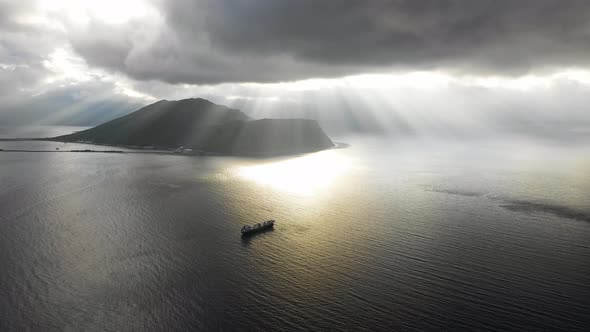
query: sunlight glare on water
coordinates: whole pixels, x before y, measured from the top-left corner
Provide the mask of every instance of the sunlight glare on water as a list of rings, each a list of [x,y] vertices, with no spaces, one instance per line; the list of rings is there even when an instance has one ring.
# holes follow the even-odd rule
[[[242,166],[237,169],[237,174],[242,178],[286,192],[302,196],[311,196],[330,187],[336,179],[351,169],[353,162],[338,151],[331,150],[307,155],[291,159],[251,166]]]

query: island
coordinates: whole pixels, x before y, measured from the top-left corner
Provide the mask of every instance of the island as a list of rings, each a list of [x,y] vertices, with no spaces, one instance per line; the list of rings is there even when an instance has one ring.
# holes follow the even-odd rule
[[[267,155],[284,155],[318,151],[334,147],[334,144],[315,120],[303,119],[263,119],[255,120],[240,111],[216,104],[202,98],[193,98],[175,101],[162,100],[142,108],[134,112],[92,128],[72,134],[48,138],[45,140],[64,142],[76,142],[141,148],[170,149],[180,151],[196,151],[209,154],[262,156]]]

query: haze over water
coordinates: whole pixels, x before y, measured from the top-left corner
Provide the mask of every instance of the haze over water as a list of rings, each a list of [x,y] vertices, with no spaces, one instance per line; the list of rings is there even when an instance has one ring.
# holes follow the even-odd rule
[[[44,329],[125,330],[218,329],[268,330],[319,329],[380,330],[470,329],[485,330],[584,330],[590,305],[590,180],[588,146],[565,147],[534,142],[399,140],[381,140],[344,136],[335,140],[350,143],[351,147],[285,158],[253,159],[226,157],[190,157],[166,155],[56,153],[0,153],[0,330]],[[239,235],[240,226],[276,218],[275,230],[243,240]],[[38,148],[64,147],[63,143],[31,142]],[[0,148],[22,147],[26,142],[0,142]]]

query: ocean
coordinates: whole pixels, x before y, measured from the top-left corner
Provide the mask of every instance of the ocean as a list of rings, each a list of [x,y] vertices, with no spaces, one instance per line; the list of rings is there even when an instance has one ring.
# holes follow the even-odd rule
[[[385,330],[416,331],[432,330],[565,331],[586,330],[590,321],[590,145],[568,146],[514,139],[469,141],[349,136],[335,138],[351,147],[289,157],[271,158],[202,157],[146,154],[0,152],[0,331],[40,330],[155,331],[167,330],[246,331],[338,330],[365,331]],[[0,149],[25,148],[49,151],[75,149],[81,145],[46,142],[2,142]],[[241,239],[241,226],[275,218],[275,230]]]

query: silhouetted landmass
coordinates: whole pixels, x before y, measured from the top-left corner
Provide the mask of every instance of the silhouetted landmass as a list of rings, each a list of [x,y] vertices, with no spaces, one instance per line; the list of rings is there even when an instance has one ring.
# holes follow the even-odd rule
[[[163,100],[142,108],[134,112],[105,123],[93,128],[68,135],[60,136],[54,139],[62,141],[86,141],[101,144],[136,146],[145,146],[156,145],[164,147],[177,147],[198,140],[198,136],[205,128],[232,121],[251,119],[240,111],[217,105],[203,99],[186,99],[178,101],[171,101]]]
[[[315,120],[301,119],[263,119],[252,121],[238,121],[211,128],[203,145],[203,150],[223,154],[270,155],[291,154],[322,150],[333,147],[332,142]]]
[[[69,142],[88,142],[99,144],[163,148],[175,148],[182,147],[214,153],[244,155],[280,155],[316,151],[333,147],[333,143],[320,127],[316,121],[303,119],[271,119],[253,120],[240,111],[215,104],[199,98],[176,101],[162,100],[132,113],[90,129],[67,135],[51,138],[49,140]]]

